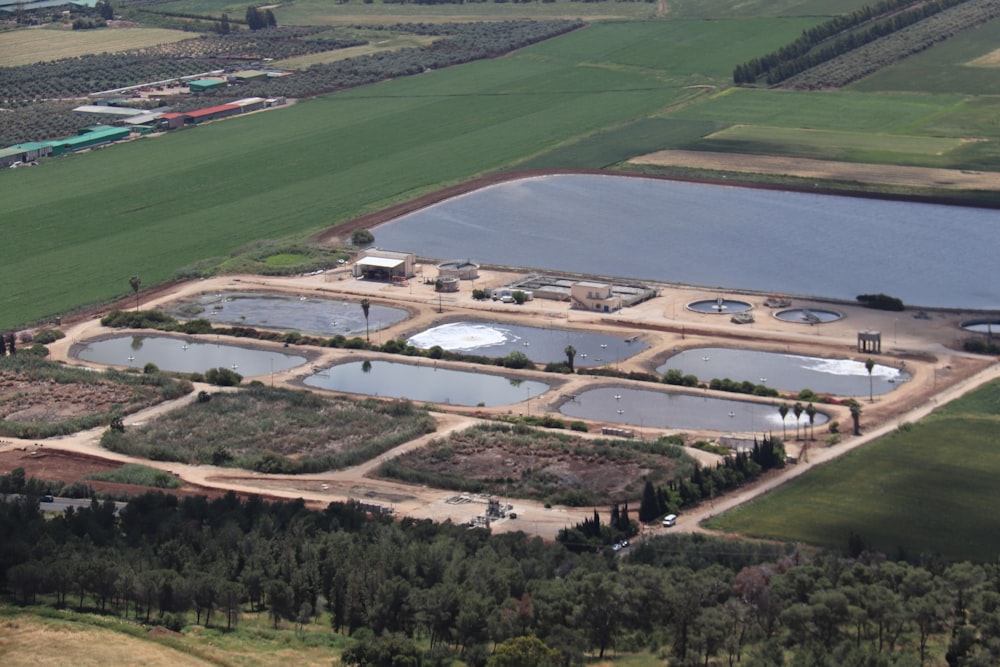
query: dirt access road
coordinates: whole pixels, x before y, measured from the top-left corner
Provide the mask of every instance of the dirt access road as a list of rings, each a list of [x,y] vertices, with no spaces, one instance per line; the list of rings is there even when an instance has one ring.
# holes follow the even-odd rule
[[[676,352],[692,347],[722,346],[861,360],[871,355],[878,363],[906,367],[913,377],[894,391],[863,404],[863,436],[843,436],[839,444],[825,448],[814,444],[807,462],[683,516],[674,530],[698,530],[700,520],[743,502],[879,436],[903,421],[915,421],[938,405],[999,375],[993,359],[968,355],[956,350],[962,336],[959,323],[973,314],[938,310],[918,319],[913,312],[889,313],[811,299],[795,299],[794,307],[836,309],[845,315],[840,321],[819,325],[786,322],[776,319],[764,304],[767,295],[726,293],[750,302],[757,320],[752,324],[735,325],[724,315],[698,313],[685,307],[692,301],[717,296],[711,290],[663,284],[658,297],[618,313],[604,314],[573,310],[565,303],[537,300],[520,305],[472,301],[469,286],[445,299],[420,279],[399,286],[357,279],[342,271],[293,278],[225,277],[179,284],[159,291],[142,305],[145,309],[196,294],[246,290],[269,290],[316,297],[361,300],[407,309],[410,319],[371,335],[373,342],[405,337],[438,323],[468,318],[640,336],[649,348],[621,364],[621,370],[650,371]],[[304,499],[313,507],[323,507],[330,501],[354,499],[393,508],[400,515],[465,523],[484,513],[486,499],[373,478],[370,472],[383,461],[477,422],[465,408],[439,405],[437,432],[406,444],[375,460],[347,470],[297,476],[265,475],[225,468],[140,461],[175,473],[195,487]],[[537,502],[511,500],[518,517],[492,523],[493,531],[521,530],[547,538],[590,515],[594,508],[547,508]],[[510,372],[513,376],[562,382],[559,387],[532,401],[477,412],[555,412],[560,395],[600,384],[628,386],[630,381],[582,375],[558,377],[533,371]],[[313,365],[325,366],[378,353],[324,348],[309,351],[311,364],[259,379],[298,389]],[[134,460],[99,448],[101,429],[43,441],[44,447],[72,451],[122,463]],[[52,358],[83,365],[69,356],[71,346],[78,341],[113,334],[92,317],[67,327],[67,337],[50,346]],[[883,354],[859,354],[855,348],[858,330],[882,330]],[[138,424],[193,400],[195,394],[130,415],[125,424]],[[480,288],[499,286],[518,276],[504,271],[482,271],[473,286]],[[841,425],[851,423],[844,407],[824,406]],[[690,450],[705,465],[715,460],[712,454]],[[662,429],[635,429],[641,437],[657,437]],[[7,450],[32,444],[12,441],[0,447]],[[715,438],[719,433],[689,433],[692,438]],[[801,443],[788,442],[789,454],[796,454]],[[436,276],[434,267],[422,266],[420,272]],[[280,348],[280,344],[255,341],[261,347]],[[595,422],[590,431],[597,433],[601,424]]]

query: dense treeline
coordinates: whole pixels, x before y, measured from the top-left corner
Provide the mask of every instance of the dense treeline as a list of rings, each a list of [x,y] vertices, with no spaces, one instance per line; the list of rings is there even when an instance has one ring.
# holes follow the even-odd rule
[[[321,617],[333,633],[353,635],[358,643],[344,655],[352,665],[365,655],[411,656],[410,664],[450,665],[456,657],[473,666],[484,666],[498,644],[516,637],[534,637],[556,651],[562,665],[581,665],[585,654],[650,650],[678,665],[841,665],[996,664],[1000,653],[1000,565],[950,564],[928,555],[917,564],[890,561],[865,551],[860,536],[850,536],[851,556],[806,553],[788,548],[692,535],[652,537],[621,552],[579,553],[517,533],[491,536],[486,530],[411,520],[368,519],[358,504],[332,504],[323,512],[306,510],[301,500],[268,504],[255,496],[243,501],[231,494],[217,500],[152,493],[136,498],[117,514],[112,503],[98,503],[46,520],[31,496],[10,497],[0,504],[0,582],[4,595],[23,604],[48,604],[119,616],[131,622],[162,624],[181,630],[196,624],[232,629],[246,613],[266,614],[276,627],[317,622]]]
[[[913,0],[883,0],[874,6],[866,6],[847,15],[836,17],[803,32],[799,38],[775,51],[737,66],[734,70],[733,78],[735,84],[753,84],[764,76],[768,85],[775,85],[796,74],[893,33],[954,6],[961,4],[968,0],[931,0],[927,2],[917,2]],[[854,30],[870,23],[867,28]]]

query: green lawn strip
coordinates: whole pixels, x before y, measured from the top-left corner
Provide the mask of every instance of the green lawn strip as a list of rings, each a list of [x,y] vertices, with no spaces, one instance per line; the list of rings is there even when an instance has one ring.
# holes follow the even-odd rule
[[[763,497],[709,522],[711,527],[752,536],[803,542],[831,548],[844,548],[851,531],[861,536],[873,549],[895,555],[900,549],[911,555],[936,551],[953,560],[993,560],[1000,551],[1000,535],[994,530],[996,505],[1000,500],[1000,488],[994,483],[1000,467],[1000,449],[994,446],[1000,419],[1000,383],[994,383],[911,427],[905,428],[807,473]]]
[[[518,169],[542,169],[563,167],[568,164],[580,167],[603,168],[625,162],[633,156],[664,149],[688,147],[719,127],[714,123],[695,120],[675,120],[659,118],[645,118],[608,130],[603,130],[583,139],[569,143],[527,160],[517,165]]]
[[[746,152],[780,155],[784,154],[827,159],[847,159],[854,155],[894,155],[897,161],[903,161],[908,156],[913,156],[925,162],[933,157],[958,148],[962,145],[960,139],[933,137],[907,136],[892,134],[876,134],[865,132],[836,131],[749,125],[733,125],[705,137],[701,143],[702,147],[718,146],[718,150],[723,151],[732,146],[754,147]]]
[[[156,488],[178,488],[182,485],[181,481],[164,471],[140,464],[126,464],[114,470],[87,475],[86,479]]]
[[[818,93],[755,89],[728,89],[708,99],[670,113],[670,118],[712,120],[725,123],[824,130],[856,131],[860,127],[871,133],[894,133],[927,121],[942,110],[961,103],[965,97],[942,95],[869,95],[851,92],[828,92]]]

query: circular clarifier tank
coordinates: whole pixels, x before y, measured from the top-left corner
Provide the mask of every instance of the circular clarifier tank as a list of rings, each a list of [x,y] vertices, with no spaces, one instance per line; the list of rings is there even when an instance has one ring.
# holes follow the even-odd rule
[[[966,321],[961,323],[961,328],[966,331],[990,335],[995,334],[1000,334],[1000,318],[989,318],[985,319],[978,319]]]
[[[715,299],[694,301],[687,305],[687,309],[700,313],[723,314],[731,314],[748,311],[752,308],[752,304],[748,302],[719,297]]]
[[[793,323],[814,324],[819,324],[831,322],[841,319],[844,315],[836,311],[820,309],[814,309],[797,308],[793,309],[788,309],[776,312],[775,317],[780,320]]]

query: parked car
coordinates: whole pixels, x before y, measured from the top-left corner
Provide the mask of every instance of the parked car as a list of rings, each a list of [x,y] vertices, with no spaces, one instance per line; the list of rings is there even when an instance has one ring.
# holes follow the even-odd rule
[[[672,527],[676,525],[677,515],[673,514],[668,514],[663,518],[662,525],[665,527]]]
[[[54,501],[54,497],[50,494],[46,494],[42,496],[41,501],[47,503],[55,502]]]

